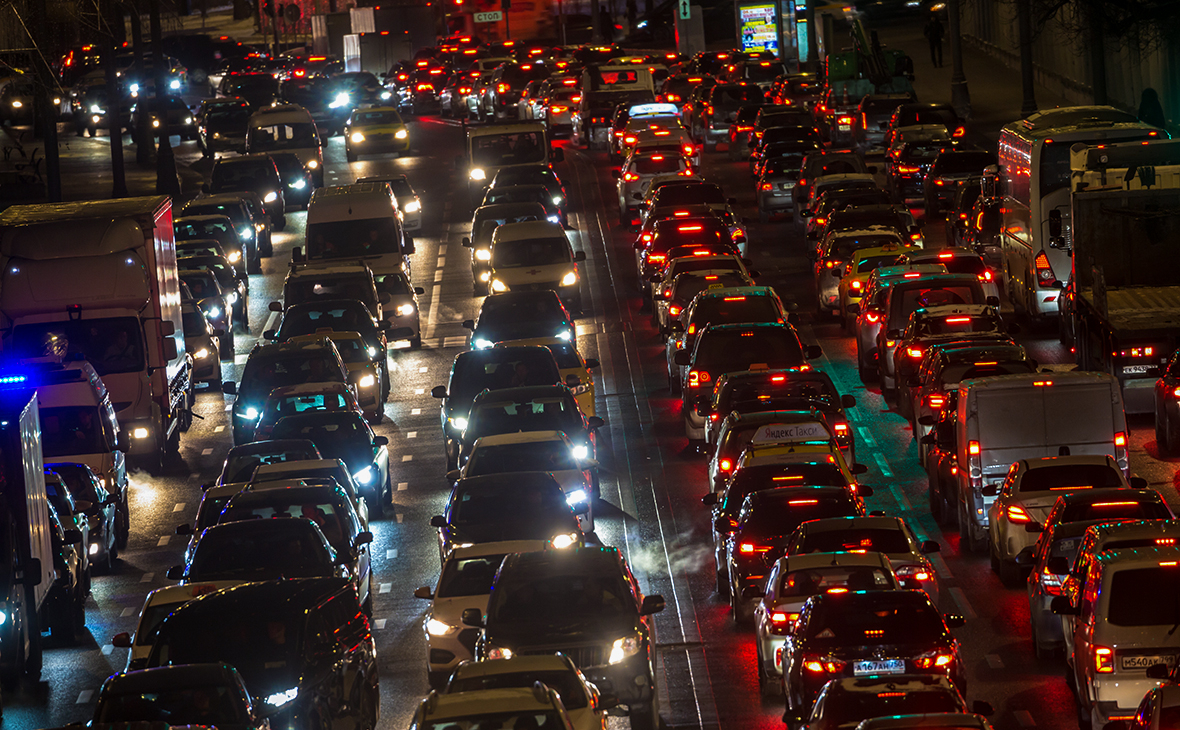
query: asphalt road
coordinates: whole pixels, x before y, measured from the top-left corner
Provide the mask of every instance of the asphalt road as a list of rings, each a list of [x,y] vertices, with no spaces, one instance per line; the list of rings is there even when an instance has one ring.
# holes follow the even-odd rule
[[[662,342],[640,305],[631,246],[633,233],[618,226],[614,187],[605,153],[572,149],[565,142],[566,161],[556,166],[572,199],[571,241],[588,255],[582,270],[586,315],[578,320],[578,349],[603,363],[596,381],[598,414],[606,419],[599,446],[604,504],[595,507],[601,541],[626,551],[647,594],[663,594],[668,608],[656,617],[663,720],[674,727],[781,728],[782,700],[763,700],[758,693],[751,633],[734,627],[727,604],[716,597],[706,510],[698,500],[707,490],[703,457],[686,450],[678,402],[667,389]],[[375,625],[381,668],[382,728],[407,728],[417,702],[428,690],[421,619],[427,604],[411,596],[415,587],[435,584],[439,565],[430,517],[440,512],[447,493],[437,402],[429,389],[446,381],[452,359],[466,347],[461,321],[474,316],[481,300],[471,296],[469,253],[459,244],[470,228],[464,181],[454,171],[463,133],[459,124],[426,117],[412,125],[416,156],[345,163],[342,138],[333,138],[324,149],[328,184],[348,183],[358,176],[404,171],[419,192],[424,206],[424,230],[416,237],[415,284],[423,287],[424,349],[392,354],[393,394],[377,433],[389,437],[397,493],[392,516],[374,523]],[[800,231],[784,221],[758,224],[748,167],[721,152],[704,155],[704,176],[722,185],[751,220],[750,253],[763,283],[775,286],[784,300],[800,302],[804,343],[818,343],[826,353],[819,364],[859,405],[851,410],[859,460],[870,468],[861,480],[876,489],[867,506],[905,517],[921,537],[939,541],[944,552],[934,557],[944,611],[964,614],[968,624],[957,632],[967,664],[968,698],[991,701],[997,728],[1073,728],[1076,721],[1060,661],[1036,661],[1031,650],[1025,591],[1003,588],[984,557],[961,555],[956,532],[942,533],[925,509],[926,482],[907,423],[887,407],[877,388],[865,388],[856,376],[853,345],[834,322],[815,323],[810,314],[813,288]],[[193,520],[202,484],[214,479],[231,444],[227,411],[233,398],[204,391],[197,396],[199,419],[182,440],[180,456],[158,477],[136,472],[131,485],[132,539],[112,576],[96,577],[87,610],[87,631],[77,647],[47,647],[42,682],[5,695],[5,725],[23,730],[89,720],[96,692],[104,678],[124,667],[127,653],[109,644],[114,633],[133,630],[145,592],[166,585],[165,570],[180,561],[185,539],[174,536],[175,525]],[[266,304],[278,298],[292,246],[302,244],[304,213],[296,213],[275,240],[275,254],[251,280],[251,336],[238,335],[235,362],[226,364],[225,379],[232,379],[271,317]],[[1132,420],[1132,469],[1177,505],[1172,464],[1157,460],[1150,421]],[[1041,363],[1068,370],[1070,358],[1053,333],[1025,331],[1018,337]],[[97,167],[106,151],[106,138],[95,142],[91,159]],[[194,142],[176,147],[180,159],[196,159]],[[941,221],[928,230],[929,245],[941,245]]]

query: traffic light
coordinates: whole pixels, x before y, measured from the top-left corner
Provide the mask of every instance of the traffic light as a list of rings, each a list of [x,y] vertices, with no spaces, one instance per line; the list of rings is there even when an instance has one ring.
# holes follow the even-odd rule
[[[269,17],[274,17],[275,13],[274,0],[261,0],[261,6],[264,13]]]

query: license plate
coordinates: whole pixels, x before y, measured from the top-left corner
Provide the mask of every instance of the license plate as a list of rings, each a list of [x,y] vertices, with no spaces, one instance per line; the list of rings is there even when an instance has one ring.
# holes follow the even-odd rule
[[[851,126],[847,124],[838,124],[838,131],[844,132],[848,132],[851,130]]]
[[[1123,367],[1124,374],[1146,374],[1152,366],[1150,365],[1128,365]]]
[[[785,190],[792,190],[795,186],[795,182],[790,182],[786,183],[780,183],[780,189]]]
[[[883,660],[863,661],[853,662],[854,676],[886,674],[902,674],[905,670],[905,664],[904,660],[896,659],[894,660]]]
[[[1170,655],[1164,655],[1162,656],[1123,656],[1121,659],[1121,668],[1125,670],[1145,670],[1150,667],[1158,664],[1162,664],[1171,667],[1175,661],[1175,657]]]

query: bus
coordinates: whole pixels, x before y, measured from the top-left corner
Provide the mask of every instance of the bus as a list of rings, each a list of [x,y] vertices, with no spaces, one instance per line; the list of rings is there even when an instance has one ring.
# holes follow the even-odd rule
[[[1166,132],[1141,122],[1133,114],[1108,106],[1078,106],[1047,110],[1005,125],[999,139],[997,184],[1003,201],[1001,247],[1003,271],[1011,303],[1034,322],[1059,316],[1058,298],[1072,270],[1070,250],[1070,149],[1079,143],[1089,146],[1169,136]],[[1065,245],[1051,246],[1048,222],[1051,210],[1060,210]]]

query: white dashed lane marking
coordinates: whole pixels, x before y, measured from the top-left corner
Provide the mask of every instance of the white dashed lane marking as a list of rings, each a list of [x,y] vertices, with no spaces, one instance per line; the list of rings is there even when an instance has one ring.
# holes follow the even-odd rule
[[[94,694],[94,690],[84,690],[80,692],[76,701],[76,704],[86,704],[90,702]]]
[[[397,558],[398,553],[397,549],[389,549],[386,553],[386,557],[391,560]]]
[[[408,489],[408,483],[404,482],[400,482],[397,486],[398,491],[404,491]]]
[[[125,607],[121,612],[120,616],[124,618],[134,616],[137,612],[135,608],[131,607]]]

